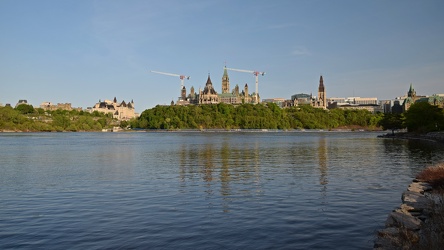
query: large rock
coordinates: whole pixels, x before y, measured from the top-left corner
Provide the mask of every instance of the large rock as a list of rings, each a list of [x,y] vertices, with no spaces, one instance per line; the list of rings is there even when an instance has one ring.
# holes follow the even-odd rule
[[[395,211],[390,214],[387,219],[386,223],[386,227],[395,227],[404,228],[411,231],[418,231],[420,228],[421,224],[421,220],[408,214],[403,213],[398,211]]]
[[[402,199],[403,203],[409,206],[415,208],[410,212],[421,212],[426,209],[430,207],[430,199],[429,199],[422,194],[420,193],[409,191],[405,191],[402,195]]]
[[[423,182],[412,182],[409,186],[407,190],[412,192],[416,192],[422,194],[424,194],[425,191],[429,191],[433,188],[427,183]]]

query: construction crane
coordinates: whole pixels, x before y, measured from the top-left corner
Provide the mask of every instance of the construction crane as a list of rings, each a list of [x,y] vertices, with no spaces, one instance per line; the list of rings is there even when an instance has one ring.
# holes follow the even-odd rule
[[[150,71],[153,73],[161,74],[171,76],[179,77],[181,81],[181,90],[183,89],[184,85],[184,81],[185,79],[189,80],[190,78],[190,76],[181,75],[177,74],[163,72],[155,71]]]
[[[255,102],[258,103],[258,76],[260,75],[264,76],[265,74],[265,72],[254,71],[250,70],[246,70],[230,68],[227,68],[227,70],[235,71],[240,72],[248,73],[252,73],[255,77],[256,90],[255,95]]]

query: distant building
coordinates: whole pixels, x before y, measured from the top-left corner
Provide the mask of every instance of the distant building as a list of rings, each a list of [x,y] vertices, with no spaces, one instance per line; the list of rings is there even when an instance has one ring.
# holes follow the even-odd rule
[[[284,108],[282,107],[287,107],[287,100],[284,98],[271,98],[267,99],[263,99],[262,102],[263,103],[274,103],[278,105],[279,107]]]
[[[328,109],[340,108],[343,109],[350,109],[367,110],[370,112],[375,113],[379,112],[383,113],[385,109],[390,109],[391,105],[389,104],[384,104],[385,102],[381,104],[379,103],[377,98],[375,97],[364,98],[360,97],[349,97],[345,98],[339,97],[331,97],[333,98],[328,98]]]
[[[348,97],[345,101],[346,103],[351,104],[366,105],[370,104],[373,105],[377,105],[378,103],[378,101],[376,97],[367,98],[355,97]]]
[[[220,102],[219,99],[219,97],[216,91],[213,87],[210,77],[210,75],[208,75],[207,81],[205,87],[203,91],[201,90],[199,93],[199,104],[216,104]]]
[[[296,94],[291,96],[291,100],[293,105],[292,106],[304,105],[307,104],[311,105],[312,103],[313,98],[311,94],[310,95],[302,93],[298,94]]]
[[[402,104],[404,112],[408,110],[412,104],[416,102],[418,98],[416,95],[416,91],[413,88],[412,84],[410,84],[410,87],[407,94],[407,98],[405,98],[403,104]]]
[[[24,104],[28,105],[28,104],[27,100],[23,99],[24,100],[19,100],[15,106],[15,108],[22,104]]]
[[[330,97],[332,98],[327,98],[327,102],[330,103],[335,103],[339,104],[344,103],[345,105],[346,101],[346,98],[338,97]]]
[[[291,96],[291,100],[287,100],[285,103],[284,107],[288,107],[302,105],[310,105],[316,108],[321,108],[326,109],[327,107],[327,99],[326,90],[323,81],[323,76],[321,75],[320,77],[318,89],[318,96],[314,98],[312,94],[307,94],[303,93],[297,94]]]
[[[228,74],[227,69],[228,68],[224,67],[224,71],[222,79],[222,94],[230,94],[230,85],[229,78]]]
[[[313,99],[312,105],[313,107],[326,109],[327,107],[327,100],[325,88],[323,82],[323,77],[321,74],[320,78],[318,90],[318,95],[316,99]]]
[[[366,110],[372,113],[379,113],[377,112],[383,113],[383,111],[384,111],[382,106],[375,104],[346,104],[344,105],[338,105],[337,108],[344,109],[353,109],[362,110]]]
[[[135,107],[133,101],[126,103],[127,102],[123,101],[120,103],[118,103],[116,97],[115,97],[113,101],[108,100],[102,101],[99,100],[99,102],[95,104],[93,108],[87,110],[90,112],[99,111],[97,112],[102,112],[108,114],[108,113],[113,115],[113,118],[120,120],[129,120],[133,118],[135,118],[139,115],[135,112]]]
[[[419,102],[427,102],[432,105],[437,106],[441,108],[444,108],[444,94],[436,94],[429,96],[418,96],[411,83],[409,90],[408,89],[407,96],[404,100],[402,105],[403,109],[404,112],[408,110],[412,104]]]
[[[44,102],[40,104],[40,108],[41,108],[46,111],[54,111],[59,109],[61,110],[65,110],[69,111],[73,110],[82,111],[82,107],[74,108],[71,106],[71,103],[60,103],[54,104],[50,102]]]
[[[181,91],[181,95],[175,105],[205,104],[213,104],[222,103],[233,104],[250,103],[254,103],[255,93],[249,94],[248,84],[245,84],[244,89],[240,92],[238,84],[232,91],[233,92],[229,92],[230,84],[226,66],[224,69],[224,73],[222,77],[222,93],[218,94],[214,87],[210,77],[210,75],[208,75],[207,81],[203,90],[199,89],[199,93],[195,93],[194,88],[192,86],[188,95],[184,86]],[[260,97],[258,94],[258,98],[260,101]]]

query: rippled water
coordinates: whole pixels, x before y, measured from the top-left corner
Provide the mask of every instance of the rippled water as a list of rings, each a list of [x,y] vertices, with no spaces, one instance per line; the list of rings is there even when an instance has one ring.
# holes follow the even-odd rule
[[[416,173],[426,166],[444,160],[444,150],[441,145],[426,142],[378,139],[375,133],[303,132],[210,132],[206,133],[194,132],[146,133],[70,133],[0,134],[0,245],[2,249],[113,249],[117,248],[130,249],[265,249],[372,249],[375,230],[382,228],[389,212],[400,204],[401,194]]]

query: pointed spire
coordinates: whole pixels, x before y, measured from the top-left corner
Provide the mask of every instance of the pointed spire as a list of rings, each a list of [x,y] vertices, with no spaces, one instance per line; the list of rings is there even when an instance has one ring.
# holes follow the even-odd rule
[[[116,103],[117,103],[117,100],[115,96],[113,102]]]
[[[206,84],[206,86],[211,85],[212,85],[212,83],[210,78],[210,74],[208,74],[208,78]]]
[[[416,98],[416,93],[414,89],[413,88],[412,84],[411,82],[410,87],[408,93],[408,97]]]
[[[319,84],[319,92],[324,92],[325,88],[324,87],[323,81],[323,77],[321,74]]]

